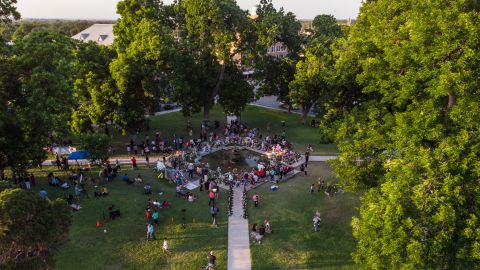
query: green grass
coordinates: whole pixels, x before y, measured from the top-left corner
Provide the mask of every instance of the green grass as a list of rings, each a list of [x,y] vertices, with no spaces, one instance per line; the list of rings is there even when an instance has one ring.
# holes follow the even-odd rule
[[[305,177],[298,176],[280,185],[279,190],[271,192],[268,185],[264,185],[249,193],[249,198],[256,192],[260,197],[260,208],[254,208],[250,200],[249,207],[249,223],[250,229],[253,223],[261,224],[265,218],[269,218],[274,232],[260,244],[251,244],[251,249],[254,269],[354,269],[351,254],[354,250],[355,244],[350,227],[351,217],[357,213],[356,207],[359,203],[359,194],[347,193],[329,197],[322,192],[309,193],[309,185],[315,182],[319,175],[327,182],[336,182],[328,165],[324,163],[313,163],[308,167],[309,176]],[[318,208],[322,215],[322,222],[319,232],[314,232],[312,226],[312,216]]]
[[[241,121],[249,127],[258,127],[263,135],[267,134],[266,129],[267,123],[270,123],[270,135],[280,135],[285,128],[287,139],[292,143],[295,150],[300,153],[304,153],[308,144],[312,144],[314,150],[314,154],[325,155],[336,154],[338,151],[334,144],[320,144],[318,138],[319,129],[312,128],[308,125],[305,126],[301,124],[301,116],[297,114],[252,106],[248,106],[241,116]],[[190,119],[194,129],[193,135],[198,137],[203,114],[199,113],[194,115],[190,118],[185,118],[181,112],[177,112],[164,115],[152,117],[150,118],[151,128],[149,132],[142,132],[137,135],[137,140],[143,140],[148,133],[153,140],[155,132],[160,132],[162,137],[167,139],[171,142],[173,135],[188,137],[186,126],[187,120]],[[126,154],[126,145],[130,139],[129,135],[124,136],[116,134],[113,140],[113,146],[117,153]],[[221,122],[221,128],[226,123],[226,117],[218,105],[211,111],[210,116],[211,121],[217,120]],[[286,122],[286,128],[281,126],[281,120]]]
[[[146,223],[144,213],[148,196],[143,194],[143,186],[128,185],[117,178],[113,183],[107,184],[110,193],[107,197],[99,199],[93,198],[93,187],[89,187],[90,199],[86,198],[81,200],[82,210],[73,214],[73,221],[70,229],[68,242],[61,246],[56,256],[56,269],[197,269],[202,265],[206,264],[208,252],[213,249],[218,259],[218,269],[226,269],[227,253],[227,232],[226,193],[222,193],[218,204],[220,211],[218,220],[219,228],[212,228],[207,194],[194,191],[200,198],[194,203],[189,203],[175,196],[174,186],[163,181],[156,180],[156,176],[149,168],[138,171],[127,171],[130,177],[134,177],[137,172],[141,173],[144,180],[152,184],[153,192],[152,199],[167,200],[172,202],[173,207],[159,210],[160,215],[159,226],[156,231],[157,241],[146,241]],[[107,207],[113,203],[121,211],[122,215],[119,219],[107,222],[103,228],[96,228],[95,224],[98,219],[103,219],[103,214],[108,215]],[[50,198],[66,195],[57,188],[48,188],[43,177],[34,191],[38,191],[40,186],[46,187]],[[162,252],[163,237],[167,237],[172,252],[168,255]],[[187,209],[186,213],[187,229],[181,229],[181,212],[183,208]],[[102,232],[105,227],[108,233]],[[162,190],[163,195],[157,195]]]

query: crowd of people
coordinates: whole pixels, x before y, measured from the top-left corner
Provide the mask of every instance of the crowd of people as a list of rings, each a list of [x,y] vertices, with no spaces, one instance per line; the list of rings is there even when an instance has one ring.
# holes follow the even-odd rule
[[[286,139],[285,132],[280,136],[262,136],[257,128],[250,128],[237,122],[232,122],[224,127],[220,135],[216,132],[210,130],[209,126],[203,123],[201,129],[201,134],[199,138],[186,140],[182,137],[173,136],[172,144],[161,138],[158,132],[150,143],[151,147],[145,146],[149,139],[149,135],[141,145],[141,150],[131,141],[127,149],[137,149],[136,153],[148,156],[152,149],[159,153],[163,153],[163,158],[157,161],[157,167],[159,171],[167,167],[167,176],[178,185],[186,185],[188,181],[196,178],[200,179],[200,186],[210,180],[218,181],[223,184],[228,185],[233,183],[237,186],[241,185],[255,185],[264,181],[278,182],[294,169],[292,165],[300,161],[300,156],[291,149],[291,145]],[[255,166],[249,170],[239,170],[235,169],[228,171],[221,167],[213,168],[207,163],[201,163],[200,157],[228,146],[240,146],[263,152],[268,155]],[[136,168],[136,158],[132,157],[132,167]],[[191,123],[187,123],[187,129],[191,131]]]

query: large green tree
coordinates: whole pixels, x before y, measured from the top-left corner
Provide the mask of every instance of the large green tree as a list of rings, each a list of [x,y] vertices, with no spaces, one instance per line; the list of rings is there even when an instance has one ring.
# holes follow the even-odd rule
[[[119,102],[121,98],[111,75],[109,67],[110,63],[115,56],[115,51],[107,47],[90,42],[88,43],[79,43],[75,52],[74,69],[75,77],[73,93],[77,104],[72,116],[71,126],[73,131],[78,133],[83,132],[93,131],[93,125],[97,125],[104,128],[108,131],[108,124],[112,124],[121,121],[118,117]]]
[[[278,100],[286,104],[291,108],[292,104],[289,94],[290,92],[289,83],[294,80],[295,70],[296,65],[300,58],[304,44],[306,40],[300,33],[301,28],[301,24],[292,12],[285,12],[282,8],[277,11],[270,0],[261,0],[256,12],[257,16],[254,20],[254,31],[256,35],[255,49],[252,57],[255,69],[255,73],[254,77],[257,82],[259,96],[266,95],[274,95],[278,97]],[[287,48],[288,52],[286,57],[280,58],[275,57],[269,54],[268,49],[278,43],[280,43]]]
[[[3,269],[49,269],[53,267],[53,252],[61,243],[67,239],[69,226],[71,221],[70,211],[65,201],[60,199],[53,201],[43,199],[35,193],[19,189],[15,189],[7,188],[0,192],[0,267]]]
[[[177,10],[179,16],[184,16],[177,25],[183,34],[182,38],[177,39],[178,46],[185,49],[180,51],[185,54],[183,62],[188,62],[192,64],[187,73],[183,71],[184,87],[175,87],[176,98],[183,105],[185,115],[203,109],[204,119],[209,121],[209,113],[217,99],[227,113],[239,113],[253,98],[253,88],[243,80],[240,67],[239,55],[251,48],[248,41],[251,37],[249,30],[252,24],[246,12],[240,9],[234,0],[184,0],[179,3]],[[182,73],[183,65],[176,67],[177,79]]]
[[[306,45],[305,57],[297,63],[295,78],[289,85],[290,91],[289,96],[293,102],[300,105],[302,110],[302,121],[305,125],[308,114],[315,103],[322,103],[316,108],[324,108],[323,103],[331,97],[333,92],[337,91],[336,87],[331,83],[333,74],[334,58],[332,53],[332,49],[337,39],[343,36],[342,28],[337,23],[334,17],[330,15],[319,15],[314,19],[312,37]]]
[[[173,47],[171,42],[174,37],[169,29],[163,25],[162,15],[164,7],[161,1],[155,0],[126,0],[118,2],[117,12],[121,17],[113,29],[116,36],[114,47],[117,52],[117,56],[110,65],[111,72],[119,91],[119,98],[117,102],[119,106],[117,123],[125,130],[135,130],[148,128],[148,122],[144,115],[157,111],[159,104],[159,80],[162,76],[165,61]]]
[[[396,1],[379,0],[365,2],[345,44],[339,48],[337,62],[347,67],[344,78],[354,78],[364,95],[364,100],[345,113],[336,133],[341,155],[334,163],[336,172],[345,187],[351,189],[368,188],[362,201],[359,215],[352,223],[357,244],[354,258],[360,269],[476,269],[480,267],[480,198],[478,157],[480,153],[479,125],[480,117],[479,102],[480,46],[480,7],[477,1],[462,0],[446,1],[418,1],[408,0]]]
[[[42,149],[48,144],[51,134],[61,136],[68,133],[68,123],[71,114],[72,100],[72,71],[71,64],[73,57],[73,44],[70,38],[57,33],[43,32],[36,32],[3,50],[0,72],[0,98],[2,106],[0,117],[0,169],[8,167],[18,171],[25,170],[27,167],[37,165],[46,158],[46,152]]]

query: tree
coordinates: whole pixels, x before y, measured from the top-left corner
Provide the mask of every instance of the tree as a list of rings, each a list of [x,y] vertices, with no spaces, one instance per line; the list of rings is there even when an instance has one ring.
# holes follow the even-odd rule
[[[185,16],[185,21],[179,20],[180,31],[185,33],[183,38],[177,40],[181,47],[190,49],[188,62],[195,66],[189,70],[196,73],[186,73],[182,77],[196,76],[192,79],[183,80],[184,84],[189,86],[186,90],[176,86],[177,98],[185,109],[184,114],[188,115],[192,112],[196,112],[202,107],[204,114],[204,119],[209,121],[209,113],[217,98],[227,113],[239,113],[253,98],[253,90],[251,86],[243,82],[238,60],[238,55],[245,51],[249,50],[249,28],[251,24],[246,12],[240,9],[234,0],[184,0],[179,3],[178,13]],[[177,78],[181,70],[176,68]]]
[[[49,137],[55,133],[60,136],[68,133],[68,122],[70,118],[73,98],[71,91],[72,86],[71,67],[73,44],[70,38],[56,33],[44,32],[37,32],[3,50],[0,73],[0,100],[3,105],[1,109],[0,120],[0,170],[10,166],[14,171],[22,171],[29,167],[40,164],[46,157],[46,152],[42,149],[49,143]]]
[[[9,23],[13,20],[16,20],[20,19],[20,14],[16,9],[15,5],[17,4],[17,0],[1,0],[0,3],[0,24],[5,23]]]
[[[343,32],[333,16],[329,15],[318,15],[314,20],[312,38],[306,46],[305,58],[298,62],[296,70],[295,78],[289,85],[290,91],[289,96],[292,101],[300,105],[302,109],[302,123],[305,124],[307,119],[308,114],[315,103],[320,99],[322,103],[328,99],[336,89],[330,83],[334,63],[334,59],[332,53],[332,49],[334,44],[337,39],[343,36]],[[322,104],[318,107],[322,108]]]
[[[88,152],[90,156],[90,160],[93,162],[98,162],[103,163],[109,159],[110,155],[109,146],[110,148],[110,138],[108,135],[99,133],[89,133],[81,135],[81,149],[82,149]]]
[[[52,250],[62,242],[67,239],[69,226],[71,221],[70,211],[65,201],[58,199],[54,201],[46,200],[34,193],[19,189],[5,189],[0,194],[0,266],[3,269],[45,269],[51,267],[53,263],[52,256]]]
[[[305,39],[300,35],[301,25],[292,12],[285,13],[283,8],[277,11],[270,0],[261,0],[257,10],[257,16],[254,20],[254,29],[256,36],[255,49],[252,56],[255,69],[255,73],[254,77],[257,82],[258,87],[258,91],[257,95],[276,95],[280,101],[291,107],[292,103],[289,95],[290,91],[289,87],[289,83],[294,80],[295,71],[295,67],[300,58],[300,56]],[[282,58],[276,58],[268,54],[268,49],[279,42],[286,46],[288,53],[286,57]]]
[[[87,43],[79,43],[75,52],[74,69],[76,75],[73,92],[77,106],[73,112],[71,125],[73,131],[78,133],[83,132],[93,131],[94,124],[105,128],[108,132],[108,124],[112,124],[121,121],[118,117],[118,110],[121,97],[111,76],[109,68],[110,63],[115,56],[115,51],[107,47],[91,42]]]
[[[365,2],[346,42],[338,53],[340,63],[353,67],[344,78],[354,78],[361,89],[364,99],[343,115],[336,136],[341,154],[334,164],[336,173],[345,187],[351,189],[367,189],[360,208],[360,214],[352,223],[357,245],[354,259],[360,269],[475,269],[480,267],[480,197],[478,164],[479,144],[480,97],[478,76],[480,72],[479,35],[480,9],[477,1],[422,1],[404,0],[395,2],[379,0]]]
[[[157,111],[161,95],[160,82],[165,80],[164,75],[167,70],[174,47],[173,41],[174,37],[171,29],[163,25],[162,15],[164,8],[160,1],[154,0],[143,1],[139,0],[127,0],[119,2],[117,12],[122,16],[113,29],[116,36],[114,46],[117,52],[117,56],[110,65],[111,74],[114,79],[119,92],[118,124],[126,130],[135,130],[148,128],[148,122],[144,115]]]

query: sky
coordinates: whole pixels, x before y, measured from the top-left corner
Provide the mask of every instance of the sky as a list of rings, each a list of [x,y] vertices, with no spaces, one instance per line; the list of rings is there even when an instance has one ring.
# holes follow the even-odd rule
[[[62,19],[114,19],[118,18],[116,11],[116,4],[119,0],[18,0],[17,9],[22,14],[22,18]],[[302,19],[313,19],[316,15],[323,14],[329,14],[333,15],[338,19],[356,18],[361,4],[361,0],[273,0],[274,5],[278,8],[283,6],[286,11],[290,11],[296,14],[297,18]],[[240,7],[245,10],[251,10],[253,6],[259,3],[259,0],[236,0]],[[173,0],[164,0],[164,3],[171,3]]]

